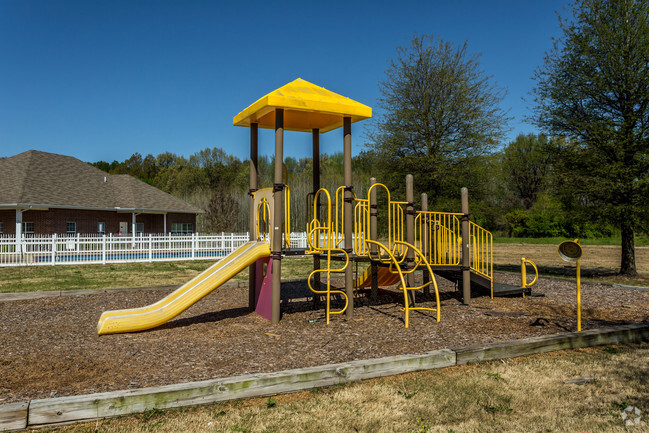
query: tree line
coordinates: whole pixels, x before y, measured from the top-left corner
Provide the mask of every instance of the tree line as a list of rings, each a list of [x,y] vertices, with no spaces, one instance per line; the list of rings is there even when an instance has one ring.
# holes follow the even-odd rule
[[[455,212],[460,210],[460,187],[469,187],[471,219],[500,236],[529,237],[604,237],[619,233],[619,229],[604,214],[588,210],[597,204],[578,194],[565,180],[566,172],[561,151],[566,145],[564,140],[553,139],[541,134],[521,134],[503,148],[466,160],[465,155],[457,155],[458,161],[451,160],[447,165],[439,167],[430,165],[426,171],[403,171],[387,162],[380,150],[366,149],[352,158],[354,193],[365,199],[372,176],[389,187],[393,200],[405,200],[405,174],[414,174],[416,206],[421,206],[420,193],[428,194],[429,210]],[[249,180],[249,162],[228,154],[220,147],[202,150],[188,157],[167,152],[143,157],[137,152],[123,162],[96,162],[91,164],[111,174],[128,174],[195,205],[207,212],[198,216],[197,229],[202,232],[248,232]],[[306,200],[312,191],[313,159],[287,157],[284,162],[291,194],[292,231],[304,231],[312,203]],[[321,185],[333,193],[343,182],[343,154],[320,156]],[[260,155],[258,162],[260,188],[272,186],[274,158]],[[444,182],[433,191],[422,186],[435,169]],[[645,220],[642,227],[645,232],[649,221]]]

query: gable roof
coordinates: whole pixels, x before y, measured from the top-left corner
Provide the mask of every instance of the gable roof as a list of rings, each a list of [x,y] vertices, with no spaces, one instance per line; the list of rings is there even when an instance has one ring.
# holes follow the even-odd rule
[[[323,133],[342,127],[343,123],[343,117],[351,117],[352,123],[372,117],[372,108],[363,104],[299,78],[267,94],[249,106],[234,117],[232,122],[236,126],[248,126],[252,123],[257,123],[260,128],[275,128],[275,117],[274,113],[276,109],[284,109],[284,129],[288,131],[295,131],[310,132],[316,127]]]
[[[201,209],[128,175],[112,175],[73,157],[39,151],[31,150],[8,158],[0,159],[0,208],[18,208],[22,207],[43,208],[70,208],[153,213],[173,212],[178,213],[204,213]]]

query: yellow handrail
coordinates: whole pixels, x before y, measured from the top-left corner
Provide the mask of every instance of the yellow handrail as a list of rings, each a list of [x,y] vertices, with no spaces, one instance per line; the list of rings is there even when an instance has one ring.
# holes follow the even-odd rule
[[[439,293],[437,283],[431,268],[422,252],[413,245],[402,241],[396,241],[392,251],[380,242],[367,239],[367,242],[377,246],[377,257],[370,256],[371,259],[385,264],[389,263],[391,272],[399,275],[401,283],[400,289],[404,292],[404,316],[405,327],[409,328],[409,312],[412,310],[422,310],[435,311],[437,323],[441,320],[440,313],[440,308]],[[420,307],[410,307],[407,290],[419,290],[429,285],[432,283],[435,290],[436,300],[436,308]],[[405,281],[404,274],[408,274],[414,272],[422,261],[425,264],[432,280],[420,286],[412,287],[408,287]],[[400,265],[406,257],[405,252],[408,248],[412,248],[415,253],[416,259],[416,264],[413,268],[404,270]],[[397,260],[394,252],[398,249],[403,250],[405,254],[401,254],[401,259]],[[381,250],[385,251],[386,256],[381,254]]]
[[[470,249],[471,253],[470,267],[477,273],[489,279],[491,288],[491,297],[493,300],[493,238],[492,233],[479,226],[471,221],[469,224],[469,241],[471,245]]]
[[[521,272],[522,282],[521,287],[524,289],[529,289],[537,283],[538,279],[538,269],[534,262],[523,257],[521,260]],[[527,281],[527,272],[526,265],[529,264],[534,268],[535,274],[533,281],[529,283]],[[523,291],[523,298],[525,295],[525,291]]]

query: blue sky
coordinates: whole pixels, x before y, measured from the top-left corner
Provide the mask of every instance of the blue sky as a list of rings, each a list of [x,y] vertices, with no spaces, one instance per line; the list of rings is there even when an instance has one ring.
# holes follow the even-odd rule
[[[510,140],[519,133],[537,132],[526,120],[529,92],[533,86],[532,74],[560,31],[555,10],[566,16],[567,0],[530,1],[526,0],[331,1],[243,1],[239,2],[143,0],[80,1],[64,0],[0,0],[0,156],[9,156],[31,149],[70,155],[86,161],[122,161],[136,152],[156,155],[165,151],[188,156],[207,147],[220,147],[244,160],[248,155],[249,129],[231,126],[234,115],[265,94],[299,77],[368,105],[378,114],[379,82],[384,79],[389,60],[396,56],[396,46],[406,46],[414,33],[429,34],[460,44],[466,40],[471,53],[482,53],[481,64],[484,71],[509,92],[501,107],[512,115]],[[284,156],[310,157],[310,134],[286,133]],[[339,129],[322,135],[321,151],[330,153],[342,150],[342,133]],[[365,130],[372,127],[371,120],[353,124],[353,153],[363,150]],[[272,131],[261,131],[260,152],[268,155],[273,151]]]

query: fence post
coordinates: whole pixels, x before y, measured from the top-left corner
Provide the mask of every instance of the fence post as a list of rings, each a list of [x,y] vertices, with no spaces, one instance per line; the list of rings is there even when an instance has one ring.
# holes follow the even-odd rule
[[[149,262],[152,262],[152,234],[149,234]]]
[[[102,236],[102,264],[106,265],[106,236],[104,233]]]
[[[195,233],[192,233],[192,240],[191,238],[192,245],[191,258],[194,259],[195,257]]]
[[[56,255],[56,240],[57,236],[58,235],[54,234],[52,236],[52,240],[51,259],[51,264],[54,265],[55,265]]]

